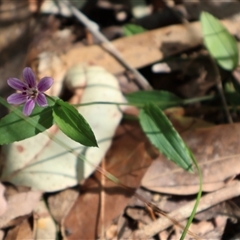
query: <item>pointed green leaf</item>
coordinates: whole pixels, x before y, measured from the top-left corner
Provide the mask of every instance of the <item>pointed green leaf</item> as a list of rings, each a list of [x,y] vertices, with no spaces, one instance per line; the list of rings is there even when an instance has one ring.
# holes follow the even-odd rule
[[[151,91],[140,91],[132,93],[126,95],[126,97],[129,103],[138,104],[146,104],[150,102],[154,103],[160,107],[161,109],[165,109],[171,107],[179,105],[183,103],[183,100],[171,93],[166,91],[160,91],[155,90]]]
[[[52,106],[51,106],[44,108],[37,106],[35,108],[32,113],[29,117],[25,117],[22,113],[22,106],[18,107],[11,112],[0,120],[0,144],[8,144],[13,142],[22,140],[36,135],[42,131],[38,129],[38,125],[40,125],[46,129],[50,128],[53,124],[52,110]],[[28,121],[26,121],[27,118],[33,120],[31,121],[35,124],[31,125]]]
[[[153,145],[168,158],[184,169],[192,172],[192,155],[190,151],[165,115],[155,104],[149,103],[140,112],[140,123],[143,130],[150,140]]]
[[[76,111],[78,110],[68,103],[58,99],[53,109],[53,115],[55,123],[56,123],[62,132],[72,139],[86,146],[97,146],[97,142],[93,133],[89,125],[83,117],[78,111]]]
[[[146,31],[147,30],[142,27],[138,25],[134,24],[127,24],[123,26],[123,32],[125,36],[131,36],[137,34],[142,33]]]
[[[210,14],[206,12],[202,12],[200,18],[204,40],[205,45],[212,56],[217,62],[221,67],[227,70],[232,70],[236,68],[238,64],[239,59],[237,42],[235,39],[221,23],[219,20]]]

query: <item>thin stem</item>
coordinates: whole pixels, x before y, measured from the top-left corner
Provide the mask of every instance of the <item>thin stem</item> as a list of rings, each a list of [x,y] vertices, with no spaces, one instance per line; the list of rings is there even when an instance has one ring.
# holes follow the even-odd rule
[[[224,93],[222,85],[221,77],[219,71],[218,67],[216,63],[212,57],[210,55],[211,62],[212,60],[213,69],[216,75],[216,83],[220,96],[223,106],[224,109],[229,123],[233,123],[233,121],[228,108],[226,99]]]
[[[78,107],[93,105],[104,104],[108,105],[125,106],[134,106],[140,108],[142,108],[146,105],[143,103],[125,102],[121,103],[117,102],[108,102],[98,101],[96,102],[90,102],[78,104],[74,104],[73,106]],[[184,105],[192,104],[198,102],[211,100],[217,97],[215,96],[210,95],[211,96],[196,97],[198,98],[185,99],[180,102]],[[161,105],[160,103],[156,101],[157,102],[153,102],[157,105]]]
[[[204,101],[212,100],[216,98],[216,96],[210,95],[207,96],[199,97],[195,98],[187,99],[184,99],[182,102],[182,104],[187,105],[187,104],[191,104],[199,102]]]
[[[93,105],[97,105],[101,104],[105,105],[109,105],[124,106],[135,106],[141,108],[145,105],[143,104],[133,103],[129,103],[123,102],[125,103],[113,102],[108,102],[99,101],[95,102],[90,102],[79,104],[75,104],[72,106],[78,107]]]
[[[186,234],[190,231],[188,230],[190,226],[197,211],[197,208],[199,204],[202,194],[202,173],[200,168],[195,158],[189,149],[189,151],[190,153],[192,157],[193,162],[197,170],[199,179],[199,190],[197,196],[196,201],[194,205],[193,209],[187,223],[181,236],[180,240],[184,240]]]

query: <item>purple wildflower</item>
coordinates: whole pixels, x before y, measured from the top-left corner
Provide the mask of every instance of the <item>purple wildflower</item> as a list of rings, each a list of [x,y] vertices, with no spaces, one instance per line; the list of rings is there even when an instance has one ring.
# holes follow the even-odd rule
[[[7,102],[11,104],[17,105],[25,103],[24,107],[23,108],[23,113],[25,116],[29,116],[32,112],[35,106],[36,102],[40,107],[44,107],[48,105],[46,97],[43,92],[47,90],[51,87],[53,83],[53,79],[50,77],[44,77],[40,80],[38,84],[37,84],[35,76],[31,68],[27,67],[23,69],[23,77],[24,81],[22,81],[16,78],[9,78],[7,81],[8,85],[14,89],[20,91],[20,92],[12,94],[7,98]]]

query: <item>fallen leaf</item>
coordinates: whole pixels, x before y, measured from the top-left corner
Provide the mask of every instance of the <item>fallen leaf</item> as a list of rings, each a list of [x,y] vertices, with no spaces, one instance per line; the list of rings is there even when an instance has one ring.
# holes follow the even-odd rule
[[[98,172],[97,172],[85,182],[81,189],[81,193],[78,199],[64,221],[64,226],[62,230],[63,234],[68,240],[75,239],[96,239],[101,233],[102,229],[106,229],[114,218],[116,218],[122,211],[135,191],[139,186],[142,177],[151,162],[151,158],[147,152],[151,149],[148,141],[138,125],[126,123],[119,127],[112,145],[106,157],[106,160],[102,166],[107,171],[119,179],[121,183],[129,187],[129,191],[107,179],[101,179],[104,177]]]
[[[163,60],[163,59],[185,51],[198,46],[202,43],[202,36],[200,22],[193,22],[193,23],[173,25],[149,31],[136,35],[122,38],[112,41],[112,43],[118,50],[122,56],[132,67],[137,68],[143,67],[155,62]],[[109,53],[104,50],[102,46],[96,45],[86,47],[75,45],[69,50],[63,53],[59,47],[60,53],[51,52],[51,50],[46,51],[41,53],[36,56],[31,56],[28,61],[31,63],[37,63],[32,60],[38,59],[38,78],[52,73],[56,76],[51,76],[58,82],[63,80],[65,74],[70,68],[76,64],[85,64],[98,65],[104,67],[108,71],[115,74],[125,71],[125,67]],[[231,19],[222,21],[226,28],[235,36],[239,30],[239,23],[238,19],[232,20]]]
[[[34,240],[33,235],[33,231],[28,220],[26,218],[22,223],[13,228],[8,231],[6,237],[5,236],[4,240],[13,240],[11,239],[18,240],[24,240],[22,239]]]
[[[39,200],[42,195],[43,194],[39,191],[28,191],[30,192],[21,193],[15,194],[17,195],[10,196],[8,200],[7,201],[7,205],[8,203],[7,209],[4,214],[0,216],[0,228],[6,227],[10,221],[16,218],[18,218],[22,216],[30,214],[39,201]]]
[[[67,189],[60,192],[49,196],[48,199],[48,206],[52,216],[54,218],[55,222],[61,225],[62,220],[67,214],[73,205],[77,198],[79,194],[80,193],[76,190],[72,189]]]
[[[204,239],[226,239],[222,237],[224,236],[223,235],[225,231],[228,218],[225,216],[219,216],[215,218],[214,221],[215,228],[213,230],[208,232],[204,234],[205,235],[201,237]]]
[[[35,240],[50,239],[56,239],[57,235],[57,230],[56,225],[54,221],[49,212],[45,202],[43,200],[38,203],[34,210],[34,219],[35,217],[34,226],[34,238]]]
[[[194,154],[202,171],[203,177],[203,191],[214,191],[225,186],[228,179],[240,173],[240,163],[238,160],[240,152],[239,146],[240,136],[240,124],[233,124],[229,125],[223,125],[187,131],[181,134],[186,143]],[[191,174],[184,171],[179,168],[174,164],[162,156],[160,156],[157,160],[153,162],[142,180],[142,186],[153,191],[161,192],[171,194],[187,195],[197,193],[199,188],[199,182],[197,174]]]

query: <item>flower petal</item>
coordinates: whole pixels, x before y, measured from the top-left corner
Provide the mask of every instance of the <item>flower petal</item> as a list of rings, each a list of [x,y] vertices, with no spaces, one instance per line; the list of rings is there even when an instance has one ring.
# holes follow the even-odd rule
[[[15,94],[11,94],[7,99],[7,102],[10,104],[18,105],[23,103],[27,101],[27,96],[22,94],[23,93],[13,93]]]
[[[39,93],[36,99],[37,104],[41,107],[49,106],[48,105],[48,103],[46,97],[43,93]]]
[[[52,85],[53,83],[53,79],[50,77],[43,77],[39,82],[37,86],[37,87],[40,92],[44,92],[49,89]]]
[[[27,89],[28,88],[27,85],[20,80],[16,78],[9,78],[7,81],[8,85],[14,89],[16,90],[23,91]]]
[[[23,113],[25,116],[29,116],[32,112],[35,106],[35,101],[32,99],[28,99],[30,100],[27,100],[23,108]]]
[[[26,82],[30,88],[35,87],[36,87],[36,79],[34,74],[31,68],[30,67],[26,67],[25,69],[24,67],[23,73],[23,77]]]

